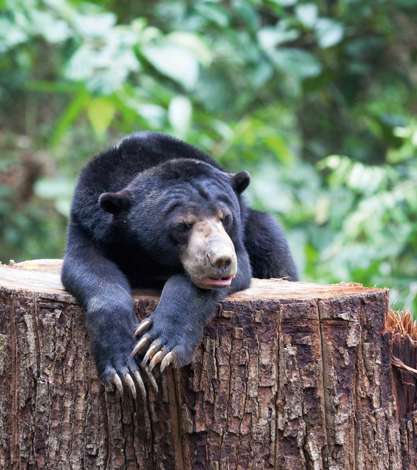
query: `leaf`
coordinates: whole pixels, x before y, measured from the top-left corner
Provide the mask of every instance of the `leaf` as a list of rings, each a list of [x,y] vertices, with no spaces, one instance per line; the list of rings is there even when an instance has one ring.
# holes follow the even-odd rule
[[[334,46],[340,42],[343,38],[344,32],[343,26],[339,23],[333,20],[325,18],[322,18],[317,21],[315,28],[316,36],[319,44],[321,48],[326,48]]]
[[[37,181],[35,185],[35,194],[39,197],[45,199],[51,199],[55,200],[62,199],[70,199],[72,194],[74,185],[72,181],[66,178],[62,177],[56,178],[43,178]]]
[[[69,199],[58,199],[55,203],[55,207],[57,211],[66,217],[69,217],[71,208],[71,200]]]
[[[321,73],[321,64],[313,55],[301,49],[289,48],[280,48],[273,52],[272,58],[275,64],[282,70],[286,72],[290,77],[294,76],[300,79],[317,76]]]
[[[87,110],[87,114],[90,122],[94,130],[99,137],[104,135],[112,121],[114,117],[116,109],[114,104],[109,98],[103,97],[99,97],[91,100],[88,105]]]
[[[183,96],[175,96],[171,101],[169,106],[168,115],[169,120],[172,126],[181,136],[185,135],[188,130],[190,126],[191,119],[192,113],[192,106],[190,101],[187,97]]]
[[[207,65],[211,62],[213,58],[213,54],[212,52],[200,37],[195,34],[188,32],[176,31],[164,37],[167,41],[189,50],[198,59],[200,63]]]
[[[128,31],[122,27],[115,27],[108,31],[102,41],[88,38],[80,46],[72,55],[66,65],[64,73],[67,79],[86,82],[87,88],[94,92],[101,94],[110,94],[119,89],[123,86],[129,74],[139,69],[139,63],[133,49],[137,40],[136,36],[132,31]]]
[[[252,5],[246,0],[235,0],[233,3],[233,7],[236,14],[247,26],[250,30],[255,31],[260,27],[260,16],[256,9],[254,5]]]
[[[70,212],[71,200],[73,194],[74,186],[73,181],[64,177],[58,177],[56,178],[43,178],[37,181],[35,185],[35,194],[42,199],[52,200],[57,211],[68,218]]]
[[[285,213],[290,211],[294,204],[293,196],[281,182],[278,167],[270,162],[265,162],[260,164],[257,168],[252,171],[253,175],[252,181],[250,186],[250,190],[257,200],[262,201],[262,206],[268,211]]]
[[[310,3],[298,5],[295,9],[296,16],[305,27],[312,28],[316,22],[318,15],[318,8],[316,4]]]
[[[154,104],[129,102],[129,106],[136,111],[138,115],[145,119],[150,127],[159,128],[163,126],[166,121],[165,117],[166,115],[166,111],[163,107]]]
[[[62,42],[69,38],[72,33],[66,22],[65,22],[54,16],[49,12],[46,12],[37,10],[33,10],[31,13],[31,19],[33,22],[33,32],[40,35],[45,38],[45,40],[51,43],[57,43]]]
[[[296,4],[297,2],[297,0],[271,0],[271,3],[277,4],[277,5],[285,7],[290,6],[292,6]]]
[[[178,82],[188,89],[192,89],[196,84],[198,79],[199,71],[198,61],[193,53],[186,49],[173,44],[163,42],[158,45],[149,45],[143,47],[142,52],[153,66],[165,75]]]
[[[92,14],[78,14],[74,22],[79,32],[83,36],[99,36],[106,37],[106,36],[116,23],[116,15],[107,11],[106,13]]]
[[[89,99],[88,95],[83,88],[74,98],[66,109],[59,118],[57,123],[53,130],[52,135],[50,139],[50,145],[53,147],[57,146],[61,141],[64,135],[68,132],[70,127],[79,115],[85,106]]]
[[[229,18],[227,12],[227,10],[220,5],[216,5],[212,3],[200,3],[196,2],[195,8],[198,13],[205,18],[211,21],[221,27],[227,27],[229,23]]]
[[[28,39],[28,35],[23,31],[15,24],[11,23],[8,19],[4,18],[0,18],[0,52],[4,52],[13,47],[19,44],[24,42]]]
[[[329,197],[327,196],[322,196],[317,200],[315,210],[315,222],[319,225],[321,225],[328,221],[329,215],[329,210],[331,205],[331,201]]]
[[[299,34],[295,29],[288,29],[284,28],[280,26],[274,27],[267,27],[263,28],[257,33],[257,37],[260,44],[264,49],[269,50],[274,49],[276,46],[285,42],[292,41],[298,38]]]

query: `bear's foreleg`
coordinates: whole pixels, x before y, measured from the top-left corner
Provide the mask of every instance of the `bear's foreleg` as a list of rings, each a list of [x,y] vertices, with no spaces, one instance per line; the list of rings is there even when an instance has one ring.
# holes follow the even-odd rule
[[[84,308],[86,316],[86,324],[92,347],[92,351],[100,377],[104,383],[113,383],[123,394],[123,383],[131,392],[135,398],[137,386],[143,396],[147,396],[137,362],[129,355],[135,343],[133,333],[138,323],[133,308],[133,302],[129,283],[126,277],[114,263],[103,255],[90,239],[85,236],[82,230],[74,224],[70,224],[68,246],[64,260],[62,279],[65,288],[74,295]]]

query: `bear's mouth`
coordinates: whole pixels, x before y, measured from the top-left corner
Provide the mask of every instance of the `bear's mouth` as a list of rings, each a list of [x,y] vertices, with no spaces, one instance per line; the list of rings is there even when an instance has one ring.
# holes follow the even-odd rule
[[[219,288],[228,287],[231,285],[232,281],[235,276],[226,276],[228,277],[216,278],[207,278],[201,279],[199,283],[202,287],[209,288],[217,287]]]

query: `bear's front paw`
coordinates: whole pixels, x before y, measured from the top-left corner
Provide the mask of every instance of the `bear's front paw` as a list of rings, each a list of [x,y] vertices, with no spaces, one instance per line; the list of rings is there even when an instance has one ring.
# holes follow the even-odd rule
[[[139,369],[135,361],[127,355],[123,354],[118,354],[105,359],[100,358],[98,367],[101,380],[106,384],[113,384],[116,388],[121,396],[123,396],[125,386],[130,392],[135,400],[137,395],[136,389],[138,388],[144,400],[146,400],[146,389]]]
[[[130,355],[133,357],[140,353],[146,352],[143,357],[141,365],[144,369],[151,373],[159,363],[161,373],[170,365],[179,368],[190,363],[195,348],[201,338],[202,333],[189,325],[180,325],[178,321],[171,321],[167,318],[154,314],[143,320],[135,331],[135,335],[140,338]]]
[[[133,398],[136,399],[138,389],[144,401],[146,400],[147,394],[144,382],[142,377],[143,371],[157,394],[158,386],[153,376],[146,367],[139,367],[135,359],[131,357],[130,352],[134,344],[134,339],[132,333],[128,337],[120,338],[118,335],[106,341],[101,340],[97,341],[93,341],[93,354],[95,358],[100,378],[106,384],[113,384],[116,388],[122,397],[125,390],[129,390]]]

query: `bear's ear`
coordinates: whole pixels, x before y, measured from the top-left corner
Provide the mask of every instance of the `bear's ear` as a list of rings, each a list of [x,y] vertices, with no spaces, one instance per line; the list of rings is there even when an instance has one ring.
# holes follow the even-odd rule
[[[239,194],[243,192],[248,186],[250,182],[250,176],[248,172],[247,171],[243,171],[235,174],[232,174],[231,179],[231,184],[234,190]]]
[[[105,211],[115,215],[119,213],[124,210],[126,210],[130,207],[131,203],[131,197],[130,192],[126,190],[123,190],[118,192],[109,192],[101,194],[98,200],[100,207]]]

